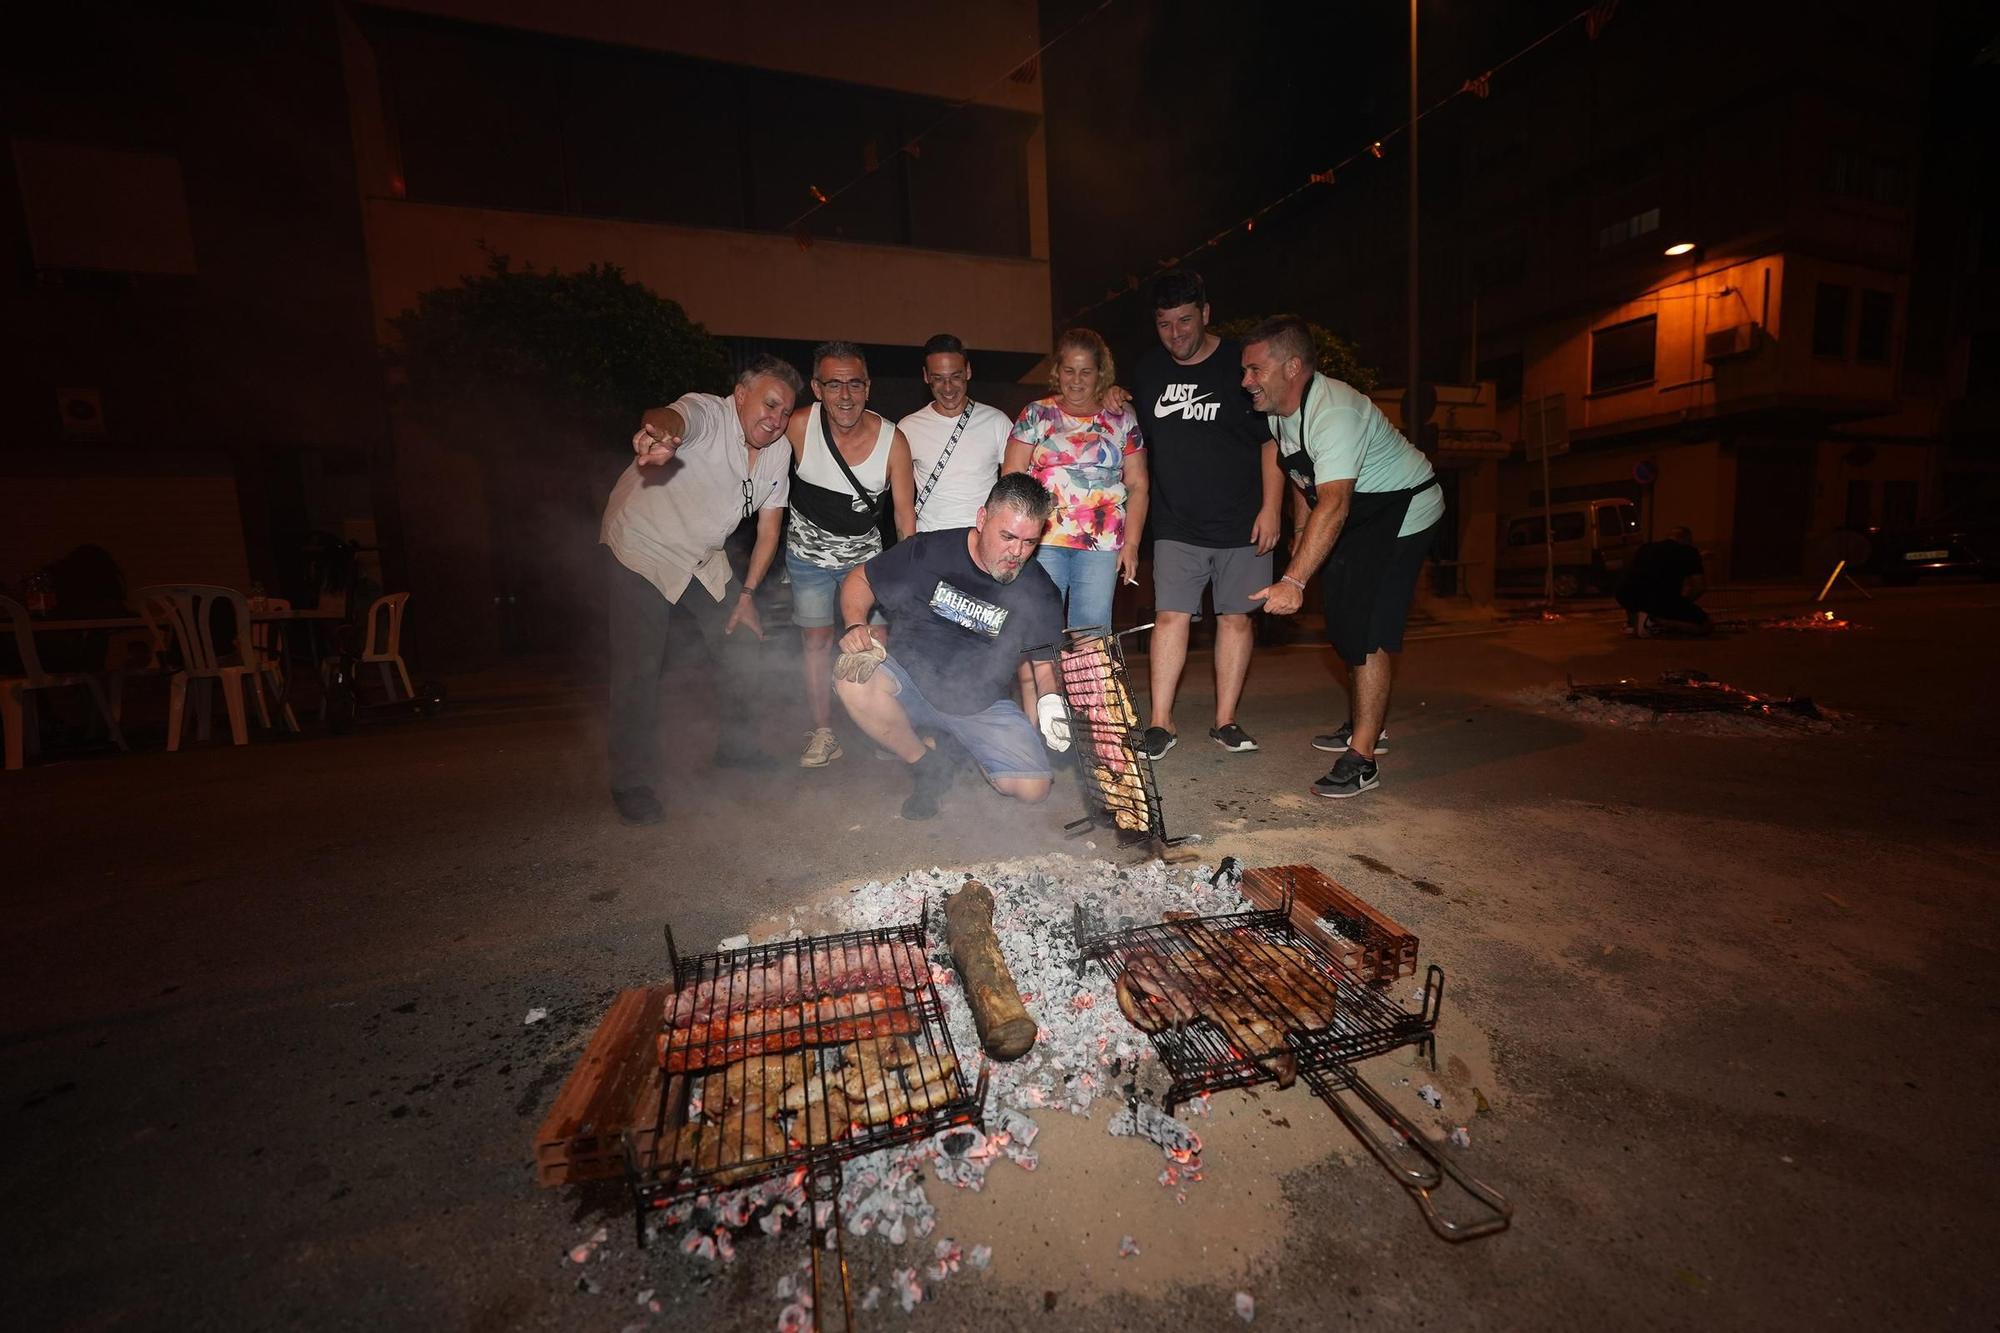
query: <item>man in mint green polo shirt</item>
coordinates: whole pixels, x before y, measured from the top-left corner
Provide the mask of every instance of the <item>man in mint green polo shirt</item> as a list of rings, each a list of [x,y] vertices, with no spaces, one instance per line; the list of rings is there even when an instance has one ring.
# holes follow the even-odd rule
[[[1393,675],[1393,654],[1401,650],[1407,612],[1445,506],[1430,462],[1391,425],[1365,394],[1317,372],[1314,342],[1304,320],[1282,315],[1255,326],[1243,339],[1243,383],[1256,409],[1267,414],[1281,464],[1295,487],[1297,527],[1289,562],[1277,581],[1250,596],[1273,615],[1298,612],[1308,579],[1320,573],[1328,638],[1352,673],[1349,723],[1314,740],[1315,747],[1340,754],[1332,770],[1313,784],[1314,793],[1336,799],[1355,796],[1379,783],[1377,757],[1386,747],[1385,723]]]

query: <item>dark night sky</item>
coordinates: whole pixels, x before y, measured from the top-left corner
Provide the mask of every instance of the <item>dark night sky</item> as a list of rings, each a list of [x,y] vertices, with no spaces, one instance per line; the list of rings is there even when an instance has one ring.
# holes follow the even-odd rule
[[[1181,0],[1120,0],[1053,48],[1044,62],[1056,318],[1212,235],[1405,119],[1407,94],[1407,8],[1384,0],[1316,7],[1242,0],[1222,5]],[[1253,237],[1236,236],[1189,262],[1208,278],[1218,320],[1292,305],[1269,255],[1359,208],[1404,218],[1404,160],[1392,147],[1383,160],[1359,167],[1332,191],[1316,189],[1261,224]],[[1574,0],[1494,5],[1426,0],[1420,15],[1426,103],[1515,51],[1581,8]],[[1142,298],[1085,315],[1122,349],[1150,334]],[[1094,8],[1097,0],[1044,0],[1040,10],[1045,41]],[[1561,67],[1547,52],[1524,72],[1545,76]],[[1435,120],[1443,153],[1450,118],[1466,113],[1456,106]],[[1401,266],[1401,250],[1383,261]]]

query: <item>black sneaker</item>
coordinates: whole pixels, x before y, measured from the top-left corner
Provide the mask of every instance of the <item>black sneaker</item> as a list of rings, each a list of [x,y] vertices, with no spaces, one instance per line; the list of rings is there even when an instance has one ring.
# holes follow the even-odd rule
[[[1242,728],[1233,722],[1224,726],[1210,729],[1209,736],[1226,750],[1237,753],[1258,751],[1258,743]]]
[[[950,759],[934,750],[928,752],[915,764],[910,766],[913,782],[913,791],[903,804],[900,812],[907,821],[922,821],[935,817],[940,811],[940,798],[951,787],[955,771]]]
[[[1328,752],[1343,753],[1350,749],[1352,734],[1352,720],[1343,723],[1335,732],[1315,736],[1312,741],[1313,748]],[[1378,736],[1374,752],[1379,755],[1386,752],[1388,745],[1387,731],[1385,726]]]
[[[1313,784],[1312,789],[1316,795],[1338,799],[1352,797],[1378,785],[1378,765],[1351,752],[1341,754],[1331,771]]]
[[[1154,726],[1146,729],[1137,747],[1139,753],[1150,760],[1157,760],[1161,758],[1177,744],[1177,736],[1166,728]]]
[[[624,823],[634,825],[648,825],[660,822],[664,814],[663,808],[650,787],[639,787],[630,789],[612,791],[613,802],[620,818]]]

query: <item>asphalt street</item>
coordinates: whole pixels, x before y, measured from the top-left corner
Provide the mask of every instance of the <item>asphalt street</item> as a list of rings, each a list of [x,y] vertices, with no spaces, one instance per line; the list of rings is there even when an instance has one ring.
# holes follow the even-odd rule
[[[1158,766],[1168,820],[1199,857],[1314,863],[1412,928],[1451,978],[1435,1078],[1473,1131],[1467,1162],[1518,1207],[1510,1232],[1446,1247],[1335,1126],[1296,1148],[1271,1185],[1282,1223],[1248,1279],[1188,1267],[1144,1290],[1054,1280],[1077,1262],[1052,1250],[869,1327],[1225,1328],[1231,1290],[1254,1288],[1259,1328],[1993,1328],[2000,1315],[1989,1240],[2000,1220],[2000,979],[1994,806],[2000,589],[1967,583],[1842,598],[1850,633],[1752,629],[1698,643],[1627,640],[1602,616],[1438,632],[1405,652],[1379,790],[1339,803],[1308,794],[1329,760],[1307,743],[1345,713],[1321,652],[1305,646],[1260,656],[1240,719],[1264,748],[1233,756],[1206,742],[1206,660],[1193,660],[1178,725],[1188,738]],[[770,1329],[769,1280],[797,1261],[796,1238],[770,1240],[721,1271],[633,1245],[616,1190],[538,1190],[530,1137],[613,992],[663,978],[662,925],[699,944],[804,912],[857,881],[1052,852],[1126,860],[1103,837],[1065,834],[1081,803],[1069,778],[1042,808],[1017,807],[961,777],[939,821],[912,826],[896,815],[907,781],[855,736],[829,771],[790,767],[806,726],[789,645],[774,631],[763,740],[787,762],[769,773],[717,772],[701,660],[681,656],[665,685],[677,707],[665,825],[622,827],[605,799],[600,694],[586,674],[522,670],[457,681],[446,715],[288,741],[59,759],[0,780],[7,910],[0,1004],[0,1109],[14,1147],[1,1167],[11,1327],[42,1329]],[[1805,693],[1840,714],[1831,732],[1633,724],[1568,708],[1562,685],[1693,667],[1749,689]],[[1086,1163],[1048,1152],[1031,1185],[1059,1201]],[[602,1225],[612,1234],[586,1285],[565,1253]],[[1369,1062],[1385,1085],[1414,1072],[1408,1053]],[[890,1260],[857,1246],[857,1268],[886,1273]]]

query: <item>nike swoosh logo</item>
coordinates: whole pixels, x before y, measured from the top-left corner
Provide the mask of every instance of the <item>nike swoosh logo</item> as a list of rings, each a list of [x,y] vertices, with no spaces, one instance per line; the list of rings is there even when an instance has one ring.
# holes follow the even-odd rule
[[[1156,417],[1163,417],[1175,415],[1184,415],[1189,408],[1214,398],[1214,394],[1202,394],[1189,399],[1169,402],[1163,397],[1157,400],[1154,408]]]

